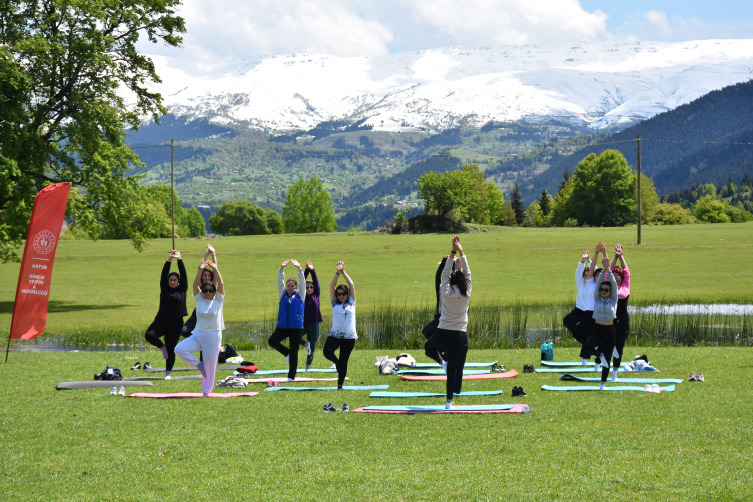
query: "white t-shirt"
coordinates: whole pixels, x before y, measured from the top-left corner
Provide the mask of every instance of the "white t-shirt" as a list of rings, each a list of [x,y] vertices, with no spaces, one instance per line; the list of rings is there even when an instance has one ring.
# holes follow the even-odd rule
[[[356,302],[350,295],[347,302],[338,304],[334,299],[331,303],[333,308],[332,317],[332,326],[329,335],[336,338],[349,339],[357,339],[355,314],[356,312]]]
[[[224,324],[223,309],[224,295],[216,291],[214,299],[206,300],[200,290],[197,294],[193,295],[196,305],[197,324],[194,331],[211,332],[221,331],[225,328]]]

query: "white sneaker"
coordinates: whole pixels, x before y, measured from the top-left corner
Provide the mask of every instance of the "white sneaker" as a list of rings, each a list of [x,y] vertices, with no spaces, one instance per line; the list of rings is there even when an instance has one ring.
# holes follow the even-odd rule
[[[659,386],[657,385],[659,384],[654,384],[650,387],[652,387],[652,392],[656,393],[660,393],[661,391]]]
[[[600,389],[598,390],[606,390],[606,385],[605,383],[601,383],[600,385]]]
[[[125,397],[126,394],[124,386],[121,386],[119,391],[118,394],[119,395],[123,397]]]
[[[169,375],[168,375],[163,378],[166,380],[170,380],[173,378]]]
[[[616,373],[612,375],[611,380],[613,382],[617,382],[619,381],[617,377]]]
[[[117,395],[118,390],[117,387],[112,387],[112,388],[109,394],[110,396]]]
[[[454,405],[453,402],[447,402],[445,406],[445,410],[450,410],[454,409]]]
[[[330,369],[336,369],[336,364],[333,363],[330,367]]]
[[[644,388],[644,391],[649,393],[653,392],[652,387],[650,384],[646,384]]]

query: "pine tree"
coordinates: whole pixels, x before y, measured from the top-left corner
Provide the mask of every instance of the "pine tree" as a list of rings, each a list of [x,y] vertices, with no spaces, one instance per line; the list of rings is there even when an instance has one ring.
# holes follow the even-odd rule
[[[539,204],[542,213],[545,217],[549,214],[551,207],[551,198],[546,189],[544,189],[540,195]]]
[[[567,165],[565,169],[562,174],[563,178],[558,187],[558,194],[565,186],[565,185],[570,178],[572,176]]]
[[[521,225],[525,220],[525,208],[523,199],[518,184],[515,184],[512,192],[510,196],[511,200],[511,205],[515,213],[515,218],[518,225]]]

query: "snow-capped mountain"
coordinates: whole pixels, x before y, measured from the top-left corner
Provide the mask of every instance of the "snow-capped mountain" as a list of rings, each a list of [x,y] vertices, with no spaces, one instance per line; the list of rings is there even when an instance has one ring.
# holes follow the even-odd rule
[[[753,40],[708,40],[679,43],[642,42],[472,47],[454,47],[367,57],[342,58],[318,54],[297,54],[233,59],[210,65],[152,55],[163,82],[157,87],[171,113],[188,118],[208,117],[214,121],[244,123],[252,127],[274,131],[309,128],[328,119],[365,119],[377,130],[396,130],[420,127],[435,131],[462,124],[481,125],[489,121],[534,120],[553,118],[573,123],[586,123],[597,129],[621,129],[638,121],[689,102],[713,90],[753,78]]]

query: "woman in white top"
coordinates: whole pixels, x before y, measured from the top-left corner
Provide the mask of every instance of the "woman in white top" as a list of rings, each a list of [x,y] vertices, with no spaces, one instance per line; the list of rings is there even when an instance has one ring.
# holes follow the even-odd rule
[[[191,337],[185,339],[176,346],[175,353],[190,366],[194,366],[201,372],[203,396],[207,397],[213,389],[217,363],[222,340],[222,332],[224,328],[223,307],[225,290],[221,275],[215,263],[208,261],[203,261],[200,265],[193,283],[193,296],[196,303],[196,310],[197,322]],[[214,278],[216,282],[216,287],[211,281],[200,284],[204,270],[208,266],[214,268]],[[200,361],[192,353],[203,351],[204,360]]]
[[[446,409],[453,409],[453,395],[461,393],[463,371],[469,344],[467,329],[469,308],[472,286],[471,272],[458,235],[452,238],[452,259],[447,259],[444,268],[440,287],[441,297],[441,316],[436,333],[425,343],[425,352],[427,356],[441,363],[447,375],[447,398]],[[457,253],[460,257],[461,269],[452,275],[453,262]],[[448,359],[443,363],[437,359],[437,354],[443,352]]]
[[[341,261],[336,264],[336,271],[330,286],[330,293],[332,308],[332,326],[323,348],[323,356],[334,363],[338,373],[338,389],[342,389],[343,384],[347,374],[348,361],[357,339],[355,315],[356,311],[356,301],[355,288],[352,280],[345,271],[345,264]],[[336,285],[341,274],[348,285]],[[339,358],[333,353],[340,348]]]

